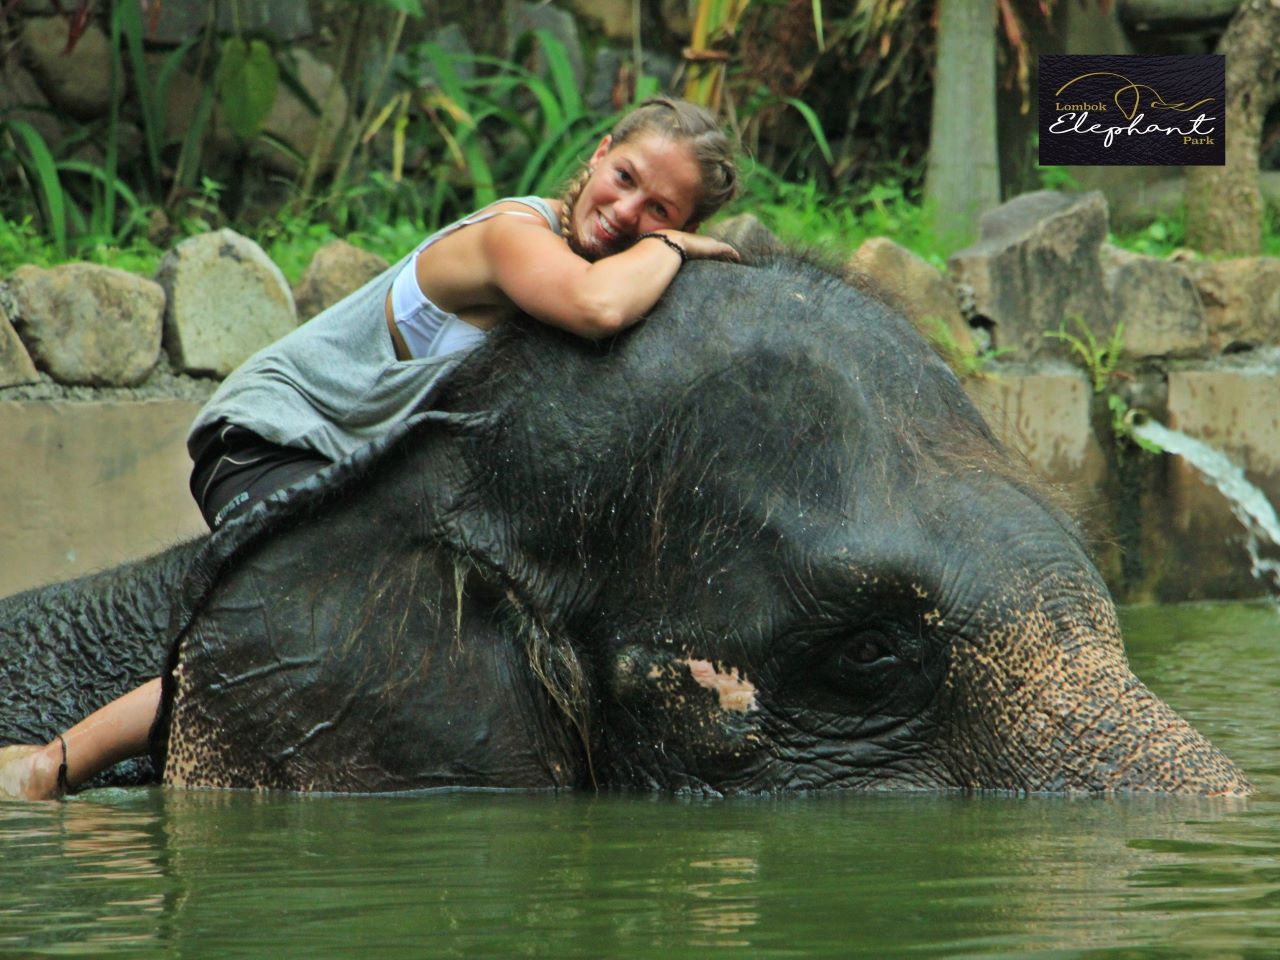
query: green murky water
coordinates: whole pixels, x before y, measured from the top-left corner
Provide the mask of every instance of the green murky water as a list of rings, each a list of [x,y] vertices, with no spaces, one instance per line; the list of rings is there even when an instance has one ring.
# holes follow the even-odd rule
[[[1262,790],[1248,801],[1147,799],[1085,800],[934,796],[835,796],[704,801],[667,798],[456,794],[408,798],[307,798],[146,790],[89,792],[63,804],[0,804],[0,956],[228,957],[645,956],[803,957],[1280,958],[1280,617],[1271,607],[1230,605],[1130,610],[1124,616],[1135,671],[1248,770]]]

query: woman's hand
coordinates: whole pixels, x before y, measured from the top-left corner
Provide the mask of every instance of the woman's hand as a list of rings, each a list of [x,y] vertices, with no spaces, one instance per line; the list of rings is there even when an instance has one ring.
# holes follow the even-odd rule
[[[657,232],[666,236],[674,242],[680,245],[689,259],[717,259],[736,262],[740,260],[740,253],[729,244],[705,235],[672,229],[664,229]]]

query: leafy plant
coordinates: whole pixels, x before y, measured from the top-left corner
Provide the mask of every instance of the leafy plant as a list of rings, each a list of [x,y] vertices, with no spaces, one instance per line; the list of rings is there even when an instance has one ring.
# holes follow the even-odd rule
[[[1079,183],[1072,174],[1070,167],[1051,165],[1042,165],[1036,164],[1036,172],[1042,189],[1069,192],[1077,192],[1081,189]]]
[[[1185,245],[1185,215],[1181,210],[1177,215],[1158,218],[1141,230],[1112,234],[1108,239],[1114,244],[1137,253],[1152,256],[1166,256]]]
[[[247,42],[239,37],[230,37],[223,44],[216,80],[224,120],[233,133],[242,140],[250,140],[259,132],[275,100],[279,79],[279,69],[271,50],[264,41],[257,39]]]
[[[862,187],[824,189],[812,178],[799,182],[790,181],[757,163],[746,170],[744,195],[725,213],[751,212],[790,245],[821,250],[843,257],[849,254],[869,237],[884,236],[911,250],[941,269],[952,250],[940,243],[930,224],[926,208],[909,195],[902,184],[910,178],[908,174]]]
[[[1091,378],[1094,394],[1101,394],[1106,388],[1119,363],[1123,341],[1123,321],[1118,321],[1112,335],[1106,343],[1101,343],[1093,332],[1079,316],[1072,316],[1080,335],[1074,334],[1066,330],[1066,320],[1061,321],[1057,331],[1046,331],[1043,336],[1064,342],[1076,356],[1080,358]]]
[[[536,71],[519,63],[489,57],[453,54],[430,42],[409,48],[399,78],[401,86],[381,107],[362,136],[365,143],[390,134],[392,167],[383,182],[398,191],[406,181],[432,185],[421,209],[427,223],[436,223],[462,214],[506,194],[553,194],[616,120],[616,113],[590,110],[582,98],[565,48],[552,34],[539,30],[531,35],[544,70]],[[655,86],[651,79],[641,78],[636,97],[646,96]]]
[[[1061,323],[1058,330],[1045,332],[1045,336],[1066,342],[1084,364],[1090,376],[1095,396],[1106,393],[1106,401],[1110,416],[1112,434],[1117,442],[1127,441],[1148,452],[1162,452],[1161,448],[1132,432],[1135,418],[1142,415],[1140,411],[1133,409],[1119,392],[1108,389],[1119,362],[1123,340],[1123,321],[1119,321],[1109,340],[1103,345],[1080,317],[1071,317],[1081,335],[1072,334],[1065,329],[1065,320]]]
[[[51,238],[55,250],[65,258],[67,251],[66,212],[66,199],[53,156],[44,139],[32,125],[22,120],[10,119],[3,123],[4,140],[16,166],[20,179],[26,184],[43,223],[45,234]]]
[[[723,97],[726,66],[729,58],[725,49],[732,39],[739,21],[752,0],[698,0],[690,44],[690,57],[693,61],[686,77],[684,95],[686,99],[709,107],[714,110],[719,108]]]
[[[1012,347],[979,349],[967,348],[957,341],[949,325],[939,317],[929,316],[921,320],[921,332],[956,375],[960,379],[984,379],[990,376],[989,366],[1001,356],[1013,352]]]

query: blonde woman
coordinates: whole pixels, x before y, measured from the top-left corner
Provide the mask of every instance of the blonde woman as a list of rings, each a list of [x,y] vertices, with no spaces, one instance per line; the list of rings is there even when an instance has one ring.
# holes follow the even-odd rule
[[[428,236],[411,254],[365,287],[251,358],[225,381],[194,423],[187,443],[193,456],[192,493],[213,530],[261,499],[321,469],[381,435],[421,406],[444,375],[495,326],[521,313],[584,338],[604,338],[625,329],[649,312],[688,258],[737,259],[733,247],[695,232],[704,220],[735,194],[739,181],[729,142],[707,110],[681,101],[657,97],[630,111],[600,143],[561,198],[504,198]],[[0,794],[32,799],[56,798],[122,759],[144,753],[161,697],[158,677],[109,704],[45,745],[0,748]]]

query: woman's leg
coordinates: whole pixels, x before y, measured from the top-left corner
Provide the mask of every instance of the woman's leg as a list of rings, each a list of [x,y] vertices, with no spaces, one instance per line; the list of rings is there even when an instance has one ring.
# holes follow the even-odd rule
[[[0,796],[34,799],[57,798],[63,790],[57,774],[63,762],[65,741],[66,786],[74,787],[121,760],[144,753],[160,701],[161,681],[157,677],[97,711],[45,746],[23,745],[0,748]],[[312,451],[275,445],[242,428],[222,424],[204,431],[189,447],[195,464],[191,482],[192,491],[211,529],[249,508],[253,503],[330,465],[330,460]]]
[[[54,799],[62,794],[58,774],[63,761],[65,742],[66,785],[73,788],[123,759],[140,755],[146,751],[151,727],[158,711],[161,694],[161,679],[155,678],[96,711],[45,746],[17,746],[0,749],[0,794],[26,799]]]
[[[191,492],[212,531],[233,517],[247,511],[253,504],[283,488],[299,482],[331,464],[330,460],[312,450],[282,446],[268,441],[245,429],[224,422],[205,429],[189,441],[189,451],[194,463],[191,479]]]

